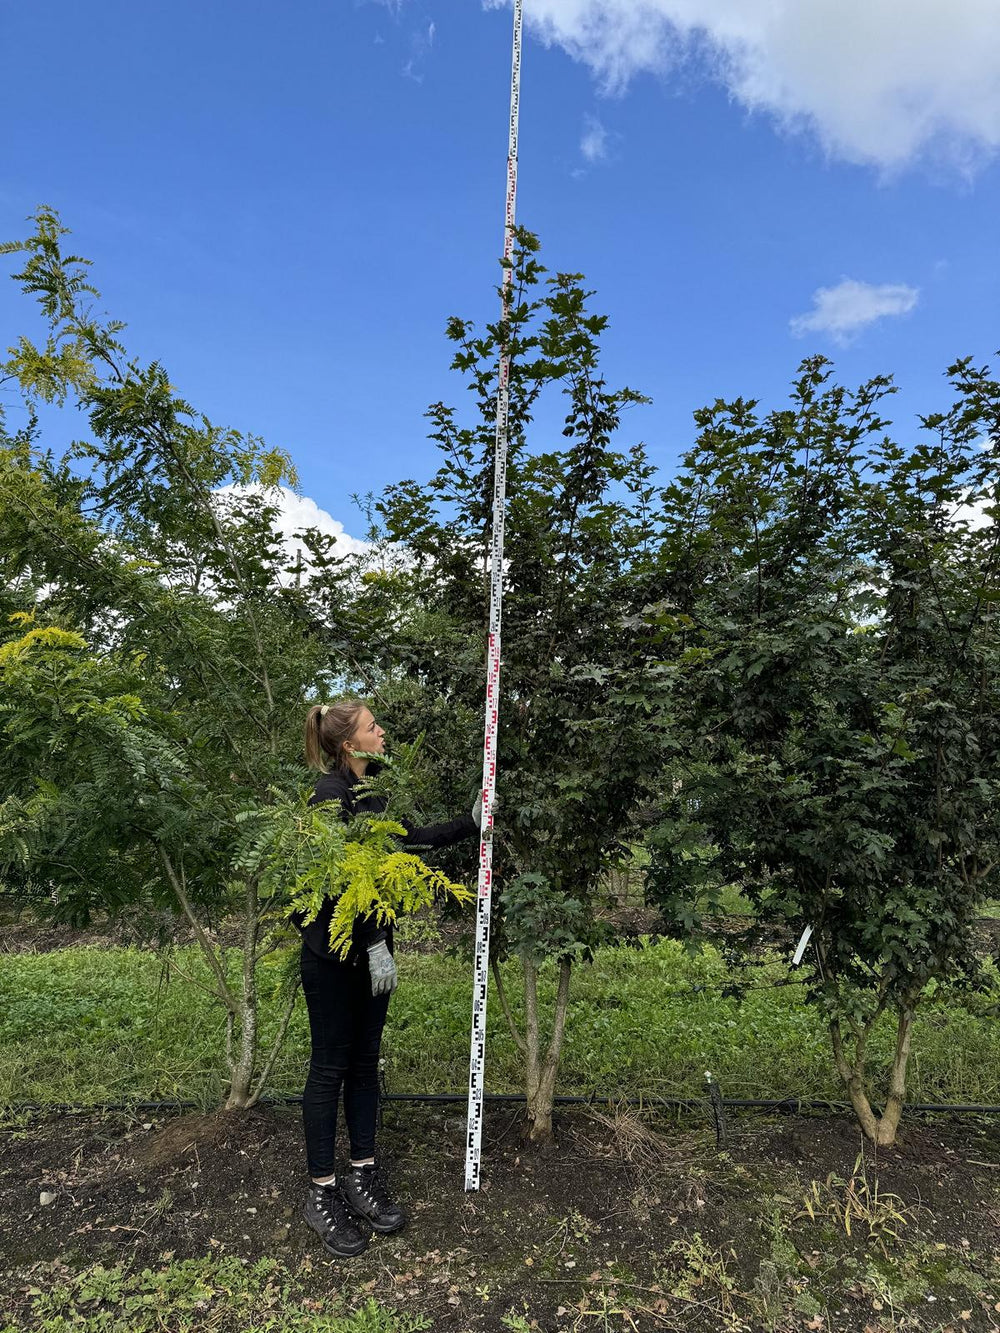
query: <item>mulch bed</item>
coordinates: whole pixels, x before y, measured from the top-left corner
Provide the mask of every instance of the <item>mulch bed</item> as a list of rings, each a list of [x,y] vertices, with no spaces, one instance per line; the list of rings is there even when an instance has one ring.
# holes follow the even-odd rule
[[[969,1255],[979,1289],[950,1285],[948,1274],[910,1310],[886,1307],[858,1277],[867,1264],[883,1262],[881,1247],[858,1222],[849,1237],[833,1214],[810,1221],[801,1206],[812,1181],[851,1177],[861,1143],[853,1121],[835,1118],[736,1119],[727,1152],[719,1154],[709,1127],[619,1112],[596,1119],[581,1110],[559,1117],[557,1146],[542,1153],[521,1142],[521,1107],[488,1110],[481,1192],[463,1193],[464,1107],[437,1108],[388,1104],[380,1144],[390,1179],[411,1216],[405,1232],[374,1239],[364,1256],[348,1261],[330,1259],[299,1217],[305,1182],[299,1112],[294,1106],[146,1119],[112,1113],[53,1116],[12,1124],[0,1132],[0,1316],[27,1320],[29,1289],[59,1264],[78,1270],[94,1263],[148,1266],[215,1253],[278,1258],[312,1296],[346,1289],[430,1317],[433,1329],[501,1331],[514,1311],[539,1330],[638,1329],[818,1329],[880,1333],[884,1329],[996,1329],[1000,1322],[1000,1136],[994,1126],[973,1120],[909,1123],[897,1148],[866,1162],[866,1184],[897,1195],[908,1216],[900,1244],[888,1241],[885,1260],[899,1266],[908,1252]]]

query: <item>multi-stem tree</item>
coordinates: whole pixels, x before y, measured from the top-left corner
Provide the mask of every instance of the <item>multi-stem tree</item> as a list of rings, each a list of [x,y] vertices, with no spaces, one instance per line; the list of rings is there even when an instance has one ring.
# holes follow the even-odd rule
[[[522,1029],[494,967],[498,995],[524,1060],[530,1135],[536,1142],[551,1138],[553,1098],[568,1009],[572,967],[586,957],[599,937],[595,906],[602,877],[627,833],[635,807],[658,760],[642,687],[644,628],[637,623],[637,571],[652,548],[650,469],[641,446],[624,452],[612,447],[622,409],[641,400],[631,389],[609,390],[599,370],[599,341],[607,320],[590,312],[579,274],[545,275],[533,235],[520,231],[513,263],[513,300],[508,321],[477,332],[467,320],[451,319],[447,335],[457,346],[452,366],[463,374],[474,401],[466,415],[440,402],[428,412],[442,461],[432,478],[392,486],[379,505],[386,535],[407,553],[396,574],[370,595],[384,597],[383,618],[392,616],[394,578],[409,613],[395,617],[395,633],[371,648],[384,677],[394,676],[399,729],[419,726],[462,785],[477,782],[481,737],[492,512],[494,421],[499,350],[506,341],[511,359],[499,760],[500,805],[495,843],[496,951],[518,957],[523,968],[525,1007]],[[531,423],[547,388],[565,395],[560,424],[542,430]],[[555,1002],[547,1019],[540,998],[540,972],[548,963],[556,968]]]
[[[679,670],[662,705],[673,732],[671,810],[652,834],[651,889],[677,918],[693,924],[699,895],[736,880],[765,917],[814,927],[815,975],[808,994],[827,1014],[835,1065],[866,1135],[881,1144],[893,1143],[903,1106],[914,1013],[930,982],[968,973],[975,965],[969,927],[978,904],[997,878],[1000,838],[1000,515],[1000,385],[965,361],[950,369],[956,402],[947,413],[923,419],[924,437],[910,449],[891,442],[879,410],[890,383],[878,379],[852,394],[830,384],[827,364],[818,359],[803,364],[790,409],[759,417],[752,402],[718,403],[698,415],[702,434],[664,497],[659,606],[645,618],[662,636]],[[885,1012],[895,1016],[897,1037],[881,1116],[874,1110],[865,1056],[874,1026]]]
[[[296,586],[288,576],[270,488],[292,475],[288,457],[255,439],[215,427],[178,397],[162,367],[130,361],[119,339],[122,326],[94,316],[84,260],[62,253],[64,230],[51,210],[42,209],[33,236],[2,250],[25,257],[15,281],[38,300],[49,330],[43,346],[21,338],[2,371],[22,389],[29,411],[38,400],[80,408],[90,436],[58,458],[40,446],[36,424],[0,439],[0,570],[6,615],[0,647],[4,760],[0,777],[0,867],[45,886],[52,912],[63,919],[170,904],[186,920],[205,957],[204,984],[225,1008],[230,1107],[244,1107],[257,1097],[271,1067],[259,1051],[258,968],[281,938],[267,923],[276,903],[261,894],[261,876],[234,861],[247,813],[272,808],[275,790],[294,794],[306,780],[300,757],[302,700],[329,677],[345,658],[343,601],[348,595],[328,540],[312,532],[308,576]],[[241,923],[238,963],[211,927],[224,917]],[[277,1026],[275,1050],[291,1012],[293,991]]]

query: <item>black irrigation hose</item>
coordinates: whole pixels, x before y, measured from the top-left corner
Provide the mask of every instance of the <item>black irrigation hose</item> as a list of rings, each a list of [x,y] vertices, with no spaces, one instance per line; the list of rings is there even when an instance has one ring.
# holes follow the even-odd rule
[[[3,1115],[161,1112],[173,1112],[197,1108],[199,1103],[191,1100],[82,1104],[20,1104],[0,1109]],[[642,1096],[617,1097],[612,1095],[559,1095],[554,1098],[555,1105],[601,1105],[694,1110],[706,1108],[706,1099],[673,1097],[647,1094]],[[807,1111],[852,1111],[851,1103],[819,1098],[747,1099],[720,1097],[719,1104],[725,1109],[768,1110],[791,1114]],[[1000,1115],[1000,1105],[927,1103],[904,1105],[905,1112],[927,1114]],[[468,1099],[467,1093],[384,1093],[380,1100],[387,1102],[407,1102],[423,1104],[466,1104]],[[301,1093],[261,1098],[260,1105],[292,1105],[301,1103]],[[487,1094],[484,1100],[495,1103],[525,1104],[526,1094]],[[872,1110],[879,1115],[880,1108],[873,1105]]]

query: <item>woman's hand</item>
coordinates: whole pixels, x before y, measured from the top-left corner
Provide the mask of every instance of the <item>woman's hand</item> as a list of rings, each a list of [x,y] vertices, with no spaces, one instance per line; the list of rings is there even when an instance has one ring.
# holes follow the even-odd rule
[[[472,818],[478,829],[482,829],[483,803],[481,790],[477,796],[471,812]],[[494,793],[492,809],[495,814],[499,804],[499,798],[498,794]]]
[[[367,949],[372,991],[372,996],[389,995],[398,987],[398,976],[394,959],[383,939]]]

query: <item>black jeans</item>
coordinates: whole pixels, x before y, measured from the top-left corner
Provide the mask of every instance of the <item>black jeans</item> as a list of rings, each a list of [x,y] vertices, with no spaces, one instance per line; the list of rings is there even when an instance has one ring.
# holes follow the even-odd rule
[[[335,1171],[335,1144],[339,1096],[343,1088],[344,1108],[353,1160],[373,1157],[379,1093],[378,1060],[389,995],[373,997],[366,958],[356,966],[318,957],[303,943],[301,954],[301,972],[311,1031],[311,1060],[303,1098],[303,1114],[308,1166],[311,1177],[332,1176]]]

